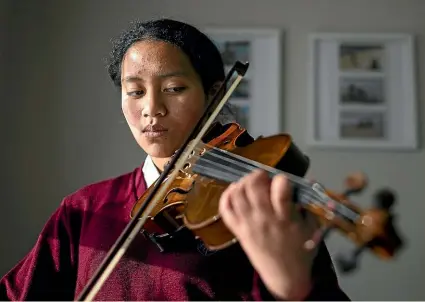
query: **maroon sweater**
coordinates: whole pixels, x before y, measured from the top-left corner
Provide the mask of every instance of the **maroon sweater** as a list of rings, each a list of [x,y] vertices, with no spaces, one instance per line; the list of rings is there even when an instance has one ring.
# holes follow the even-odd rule
[[[89,185],[66,197],[47,222],[31,251],[12,269],[0,281],[0,300],[75,300],[121,232],[129,221],[129,214],[133,205],[146,188],[142,167],[137,167],[133,172],[111,179]],[[96,297],[99,300],[274,300],[238,245],[210,255],[201,254],[202,248],[196,247],[162,253],[152,241],[141,234],[134,241],[131,247],[106,282]],[[308,299],[313,300],[348,300],[347,296],[340,290],[326,247],[323,245],[314,267],[315,287]]]

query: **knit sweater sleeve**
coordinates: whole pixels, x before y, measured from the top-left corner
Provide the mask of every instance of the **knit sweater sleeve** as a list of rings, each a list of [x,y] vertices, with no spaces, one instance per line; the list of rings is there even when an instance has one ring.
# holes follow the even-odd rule
[[[305,301],[350,301],[349,297],[344,292],[340,287],[337,278],[330,255],[324,242],[320,247],[313,266],[313,287],[310,293],[305,299]],[[254,272],[253,283],[252,296],[255,301],[283,301],[270,293],[261,279],[258,273]]]
[[[59,207],[50,217],[44,226],[37,239],[35,244],[26,256],[5,275],[0,280],[0,300],[73,300],[76,280],[77,246],[75,242],[78,238],[78,234],[74,234],[71,228],[70,217],[64,200]]]

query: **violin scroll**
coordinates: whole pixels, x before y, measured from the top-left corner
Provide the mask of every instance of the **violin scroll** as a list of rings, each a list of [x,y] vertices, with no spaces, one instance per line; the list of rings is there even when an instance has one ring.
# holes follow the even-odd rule
[[[396,230],[393,222],[394,216],[390,211],[395,202],[395,195],[389,190],[385,189],[378,191],[375,195],[375,207],[373,215],[368,216],[364,215],[363,220],[367,217],[371,217],[370,224],[375,223],[374,228],[377,235],[367,242],[360,246],[355,248],[354,251],[347,255],[338,255],[336,258],[336,262],[342,271],[347,273],[352,271],[358,267],[358,260],[362,252],[368,247],[372,249],[381,259],[389,259],[395,256],[396,252],[402,247],[403,242]]]
[[[392,212],[396,197],[394,193],[388,189],[384,189],[377,192],[374,197],[373,207],[366,210],[361,209],[348,199],[349,195],[357,194],[363,190],[367,184],[366,177],[360,173],[356,173],[349,176],[345,181],[346,189],[344,194],[339,194],[327,191],[321,196],[321,206],[309,207],[319,218],[322,223],[325,227],[319,242],[323,240],[330,232],[330,230],[337,229],[356,244],[356,249],[345,255],[340,254],[336,256],[336,264],[341,271],[345,273],[354,271],[358,266],[358,262],[362,252],[368,249],[380,258],[386,260],[394,257],[398,250],[403,246],[403,242],[396,229],[394,223],[394,216]]]

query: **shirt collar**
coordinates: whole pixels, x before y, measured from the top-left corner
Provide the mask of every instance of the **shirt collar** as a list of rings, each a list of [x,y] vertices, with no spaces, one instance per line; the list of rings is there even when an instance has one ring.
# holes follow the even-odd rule
[[[149,187],[159,178],[160,174],[158,170],[153,162],[152,158],[148,155],[147,156],[144,162],[143,169],[143,173],[147,186],[148,187]]]

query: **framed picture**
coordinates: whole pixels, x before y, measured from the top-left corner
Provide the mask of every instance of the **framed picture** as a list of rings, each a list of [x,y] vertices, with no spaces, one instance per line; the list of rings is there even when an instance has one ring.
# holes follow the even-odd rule
[[[281,100],[282,45],[283,41],[281,31],[277,29],[265,28],[231,28],[209,27],[203,30],[213,41],[221,52],[222,57],[227,73],[236,61],[249,62],[249,66],[248,71],[231,96],[228,102],[232,105],[237,121],[255,138],[261,135],[265,136],[279,133],[282,127]]]
[[[362,148],[391,149],[416,149],[418,145],[416,83],[414,48],[414,39],[412,35],[406,34],[356,34],[319,33],[310,35],[309,42],[310,51],[309,74],[309,110],[308,145],[318,147],[339,147]]]

